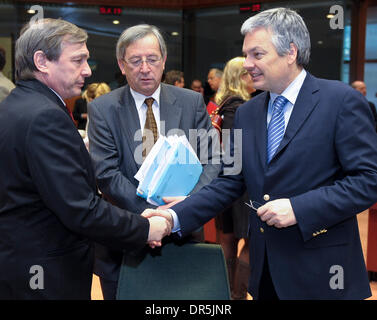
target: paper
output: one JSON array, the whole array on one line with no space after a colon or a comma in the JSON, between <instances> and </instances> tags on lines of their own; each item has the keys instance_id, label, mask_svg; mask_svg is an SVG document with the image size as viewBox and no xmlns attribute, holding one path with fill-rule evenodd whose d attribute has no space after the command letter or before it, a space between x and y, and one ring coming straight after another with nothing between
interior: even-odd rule
<instances>
[{"instance_id":1,"label":"paper","mask_svg":"<svg viewBox=\"0 0 377 320\"><path fill-rule=\"evenodd\" d=\"M161 198L171 196L185 196L189 194L196 185L203 170L202 166L194 151L185 136L178 136L177 135L167 137L161 136L155 144L141 166L135 177L139 182L137 190L137 195L147 199L148 202L155 205L161 205L165 204Z\"/></svg>"}]
</instances>

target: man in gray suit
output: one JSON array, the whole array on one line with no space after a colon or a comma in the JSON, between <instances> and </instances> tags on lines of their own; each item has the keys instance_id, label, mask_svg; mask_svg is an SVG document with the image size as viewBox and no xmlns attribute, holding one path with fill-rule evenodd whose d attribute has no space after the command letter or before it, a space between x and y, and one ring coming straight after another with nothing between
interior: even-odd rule
<instances>
[{"instance_id":1,"label":"man in gray suit","mask_svg":"<svg viewBox=\"0 0 377 320\"><path fill-rule=\"evenodd\" d=\"M89 106L89 126L88 131L90 152L94 163L98 186L102 193L108 200L121 208L125 208L134 212L141 212L145 209L155 207L136 195L136 190L138 183L134 176L140 167L144 157L159 135L185 134L194 148L203 164L203 172L193 192L197 191L218 175L220 165L211 157L213 144L219 142L214 129L208 134L212 126L201 94L193 91L161 83L167 55L166 45L162 36L156 27L148 25L138 25L125 30L120 37L117 44L117 60L122 73L127 78L128 84L94 100ZM96 263L95 272L100 276L101 284L105 299L114 299L122 256L122 252L111 251L104 247L98 246L96 252ZM208 135L214 135L208 142L203 144Z\"/></svg>"}]
</instances>

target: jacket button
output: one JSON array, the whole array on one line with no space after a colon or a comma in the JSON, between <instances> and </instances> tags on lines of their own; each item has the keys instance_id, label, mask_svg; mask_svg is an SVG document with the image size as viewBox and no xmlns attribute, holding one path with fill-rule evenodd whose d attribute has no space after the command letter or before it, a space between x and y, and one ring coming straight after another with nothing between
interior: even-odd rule
<instances>
[{"instance_id":1,"label":"jacket button","mask_svg":"<svg viewBox=\"0 0 377 320\"><path fill-rule=\"evenodd\" d=\"M269 201L270 200L270 196L267 194L266 193L263 197L263 198L265 201Z\"/></svg>"},{"instance_id":2,"label":"jacket button","mask_svg":"<svg viewBox=\"0 0 377 320\"><path fill-rule=\"evenodd\" d=\"M264 233L264 230L261 226L260 228L260 232L263 233Z\"/></svg>"}]
</instances>

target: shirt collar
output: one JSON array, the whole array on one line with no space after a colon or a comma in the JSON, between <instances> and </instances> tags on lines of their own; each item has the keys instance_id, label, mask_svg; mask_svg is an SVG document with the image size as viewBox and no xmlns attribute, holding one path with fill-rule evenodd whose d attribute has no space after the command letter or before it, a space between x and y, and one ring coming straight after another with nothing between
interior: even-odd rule
<instances>
[{"instance_id":1,"label":"shirt collar","mask_svg":"<svg viewBox=\"0 0 377 320\"><path fill-rule=\"evenodd\" d=\"M56 91L49 87L50 90L55 93L56 96L60 99L64 106L66 106L66 103L64 101L61 97Z\"/></svg>"},{"instance_id":2,"label":"shirt collar","mask_svg":"<svg viewBox=\"0 0 377 320\"><path fill-rule=\"evenodd\" d=\"M149 96L146 96L142 94L137 92L130 87L130 91L132 96L133 96L137 110L140 110L142 107L144 103L145 99L150 97L154 98L154 99L157 104L158 107L159 105L160 97L161 85L162 84L160 84L153 94Z\"/></svg>"},{"instance_id":3,"label":"shirt collar","mask_svg":"<svg viewBox=\"0 0 377 320\"><path fill-rule=\"evenodd\" d=\"M294 105L297 99L300 90L302 86L306 76L307 72L303 69L299 74L290 84L280 95L284 96L292 105ZM278 94L270 92L270 101L273 103L277 96L279 96Z\"/></svg>"}]
</instances>

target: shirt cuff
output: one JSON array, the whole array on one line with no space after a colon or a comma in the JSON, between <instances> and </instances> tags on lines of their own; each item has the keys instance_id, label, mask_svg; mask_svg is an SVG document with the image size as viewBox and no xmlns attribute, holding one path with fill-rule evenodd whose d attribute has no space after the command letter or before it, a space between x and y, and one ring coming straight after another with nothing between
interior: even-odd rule
<instances>
[{"instance_id":1,"label":"shirt cuff","mask_svg":"<svg viewBox=\"0 0 377 320\"><path fill-rule=\"evenodd\" d=\"M178 233L179 236L181 236L181 231L180 233L181 228L179 220L177 215L174 210L170 209L167 209L170 214L171 214L173 221L173 225L172 232L174 233Z\"/></svg>"}]
</instances>

